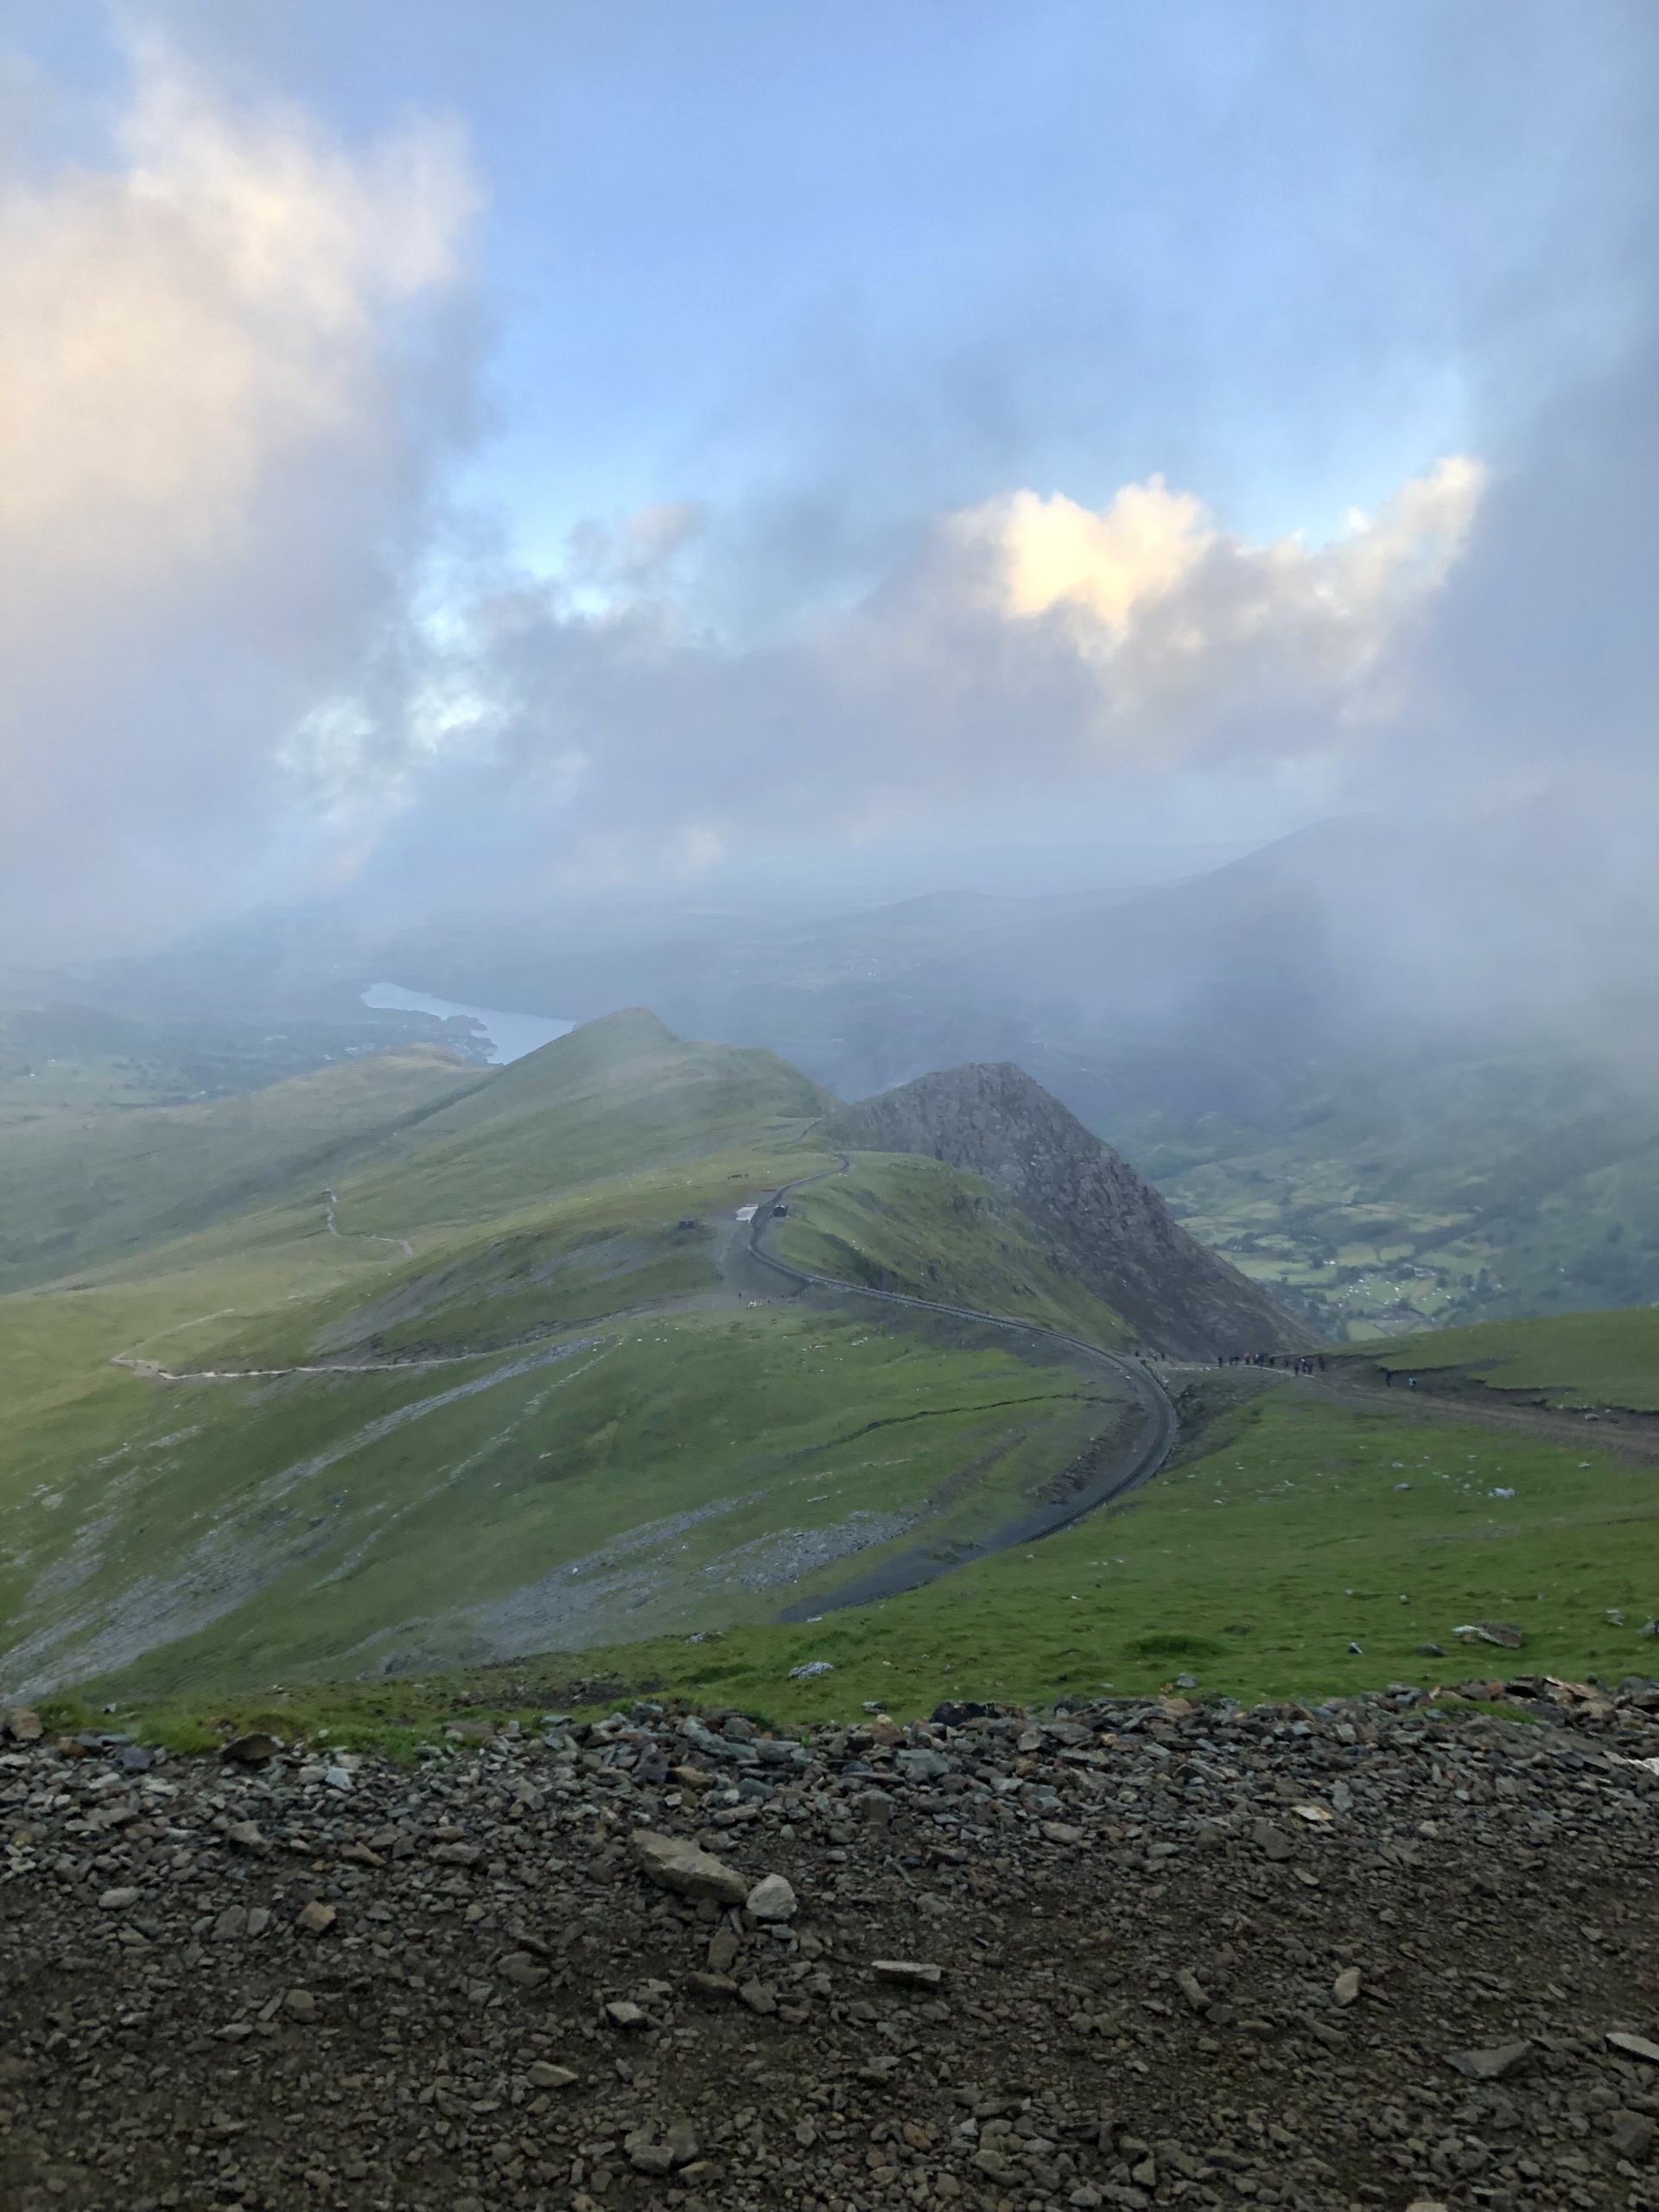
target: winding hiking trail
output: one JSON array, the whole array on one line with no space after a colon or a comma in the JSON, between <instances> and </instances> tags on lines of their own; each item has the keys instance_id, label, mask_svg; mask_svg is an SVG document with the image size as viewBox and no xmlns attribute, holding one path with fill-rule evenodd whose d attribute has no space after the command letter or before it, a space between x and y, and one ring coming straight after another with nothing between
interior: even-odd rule
<instances>
[{"instance_id":1,"label":"winding hiking trail","mask_svg":"<svg viewBox=\"0 0 1659 2212\"><path fill-rule=\"evenodd\" d=\"M339 1193L332 1189L324 1192L325 1222L328 1234L343 1242L378 1242L397 1245L404 1255L412 1258L415 1248L408 1238L371 1232L341 1232L337 1224Z\"/></svg>"},{"instance_id":2,"label":"winding hiking trail","mask_svg":"<svg viewBox=\"0 0 1659 2212\"><path fill-rule=\"evenodd\" d=\"M1128 1452L1111 1472L1058 1503L1034 1509L974 1544L953 1546L947 1556L919 1546L890 1559L831 1593L787 1609L778 1618L785 1624L867 1603L920 1586L963 1566L1054 1533L1142 1486L1160 1471L1177 1440L1179 1419L1166 1391L1141 1362L1037 1323L830 1277L798 1266L766 1249L764 1239L778 1208L795 1192L850 1173L850 1158L842 1153L837 1166L786 1184L759 1204L749 1226L747 1249L752 1260L795 1283L940 1315L1056 1344L1100 1363L1128 1384L1143 1408L1140 1430Z\"/></svg>"}]
</instances>

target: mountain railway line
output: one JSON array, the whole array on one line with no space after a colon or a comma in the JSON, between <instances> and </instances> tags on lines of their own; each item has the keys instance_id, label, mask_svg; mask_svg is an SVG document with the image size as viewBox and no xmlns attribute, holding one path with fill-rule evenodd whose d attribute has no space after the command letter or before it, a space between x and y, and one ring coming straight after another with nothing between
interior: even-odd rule
<instances>
[{"instance_id":1,"label":"mountain railway line","mask_svg":"<svg viewBox=\"0 0 1659 2212\"><path fill-rule=\"evenodd\" d=\"M837 1166L784 1185L758 1205L747 1225L747 1249L752 1260L802 1287L849 1294L1051 1342L1105 1365L1130 1387L1141 1407L1142 1421L1134 1445L1113 1471L1065 1499L1038 1508L999 1529L971 1548L941 1560L914 1553L893 1560L828 1598L810 1600L819 1611L836 1610L916 1586L964 1564L1057 1532L1104 1505L1122 1499L1148 1483L1164 1465L1179 1437L1179 1424L1174 1404L1142 1362L1035 1322L835 1278L801 1268L766 1249L764 1240L776 1212L796 1192L850 1173L850 1157L842 1152ZM791 1607L779 1618L794 1619L801 1609Z\"/></svg>"}]
</instances>

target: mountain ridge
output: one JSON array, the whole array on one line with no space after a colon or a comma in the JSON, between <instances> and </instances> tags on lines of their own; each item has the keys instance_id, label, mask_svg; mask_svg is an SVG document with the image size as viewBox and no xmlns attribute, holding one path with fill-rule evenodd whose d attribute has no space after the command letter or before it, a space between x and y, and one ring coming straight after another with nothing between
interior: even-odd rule
<instances>
[{"instance_id":1,"label":"mountain ridge","mask_svg":"<svg viewBox=\"0 0 1659 2212\"><path fill-rule=\"evenodd\" d=\"M985 1179L1046 1231L1057 1265L1068 1268L1158 1351L1204 1359L1223 1353L1307 1348L1319 1339L1268 1293L1182 1230L1153 1186L1016 1064L970 1063L925 1077L825 1117L811 1132L817 1141L855 1150L920 1154Z\"/></svg>"}]
</instances>

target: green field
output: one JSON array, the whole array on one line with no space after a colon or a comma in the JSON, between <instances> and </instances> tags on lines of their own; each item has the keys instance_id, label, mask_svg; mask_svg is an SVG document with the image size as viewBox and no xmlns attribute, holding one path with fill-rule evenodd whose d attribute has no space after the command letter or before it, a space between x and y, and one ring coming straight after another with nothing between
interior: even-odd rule
<instances>
[{"instance_id":1,"label":"green field","mask_svg":"<svg viewBox=\"0 0 1659 2212\"><path fill-rule=\"evenodd\" d=\"M1640 1307L1624 1311L1565 1315L1531 1321L1483 1325L1391 1339L1382 1356L1393 1370L1432 1373L1457 1369L1497 1389L1524 1392L1569 1408L1599 1407L1659 1413L1659 1308Z\"/></svg>"},{"instance_id":2,"label":"green field","mask_svg":"<svg viewBox=\"0 0 1659 2212\"><path fill-rule=\"evenodd\" d=\"M1282 1385L1218 1426L1208 1451L1174 1466L1136 1497L1027 1549L1002 1554L908 1595L800 1627L742 1626L691 1642L683 1633L538 1659L506 1671L271 1699L167 1707L149 1717L163 1732L216 1713L288 1715L289 1726L328 1724L341 1738L423 1734L465 1694L505 1713L569 1695L574 1680L603 1700L656 1691L742 1707L779 1723L847 1716L874 1700L899 1717L925 1712L944 1697L1040 1703L1095 1694L1151 1692L1191 1673L1206 1694L1311 1700L1400 1681L1431 1687L1521 1671L1607 1681L1654 1671L1655 1643L1638 1632L1659 1609L1659 1486L1651 1471L1506 1438L1475 1426L1335 1410ZM1457 1641L1459 1625L1491 1618L1519 1623L1528 1640L1520 1655ZM125 1704L149 1684L143 1668L92 1688ZM791 1668L826 1659L835 1671L804 1682L790 1680Z\"/></svg>"}]
</instances>

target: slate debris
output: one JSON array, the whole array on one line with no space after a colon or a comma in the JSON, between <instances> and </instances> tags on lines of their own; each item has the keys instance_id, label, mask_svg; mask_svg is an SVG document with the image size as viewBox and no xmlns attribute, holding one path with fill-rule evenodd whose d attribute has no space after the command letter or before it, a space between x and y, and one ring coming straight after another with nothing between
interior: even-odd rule
<instances>
[{"instance_id":1,"label":"slate debris","mask_svg":"<svg viewBox=\"0 0 1659 2212\"><path fill-rule=\"evenodd\" d=\"M1179 1698L1103 1701L1046 1715L960 1702L911 1727L880 1713L792 1738L729 1713L639 1707L595 1724L449 1738L414 1770L281 1746L266 1758L123 1764L119 1742L64 1749L13 1724L0 1765L0 2203L10 2212L614 2212L614 2207L848 2211L1278 2206L1317 2212L1659 2210L1659 1899L1653 1879L1659 1787L1659 1684L1634 1678L1613 1690L1524 1678L1478 1688L1531 1720L1434 1704L1414 1688L1306 1709Z\"/></svg>"}]
</instances>

